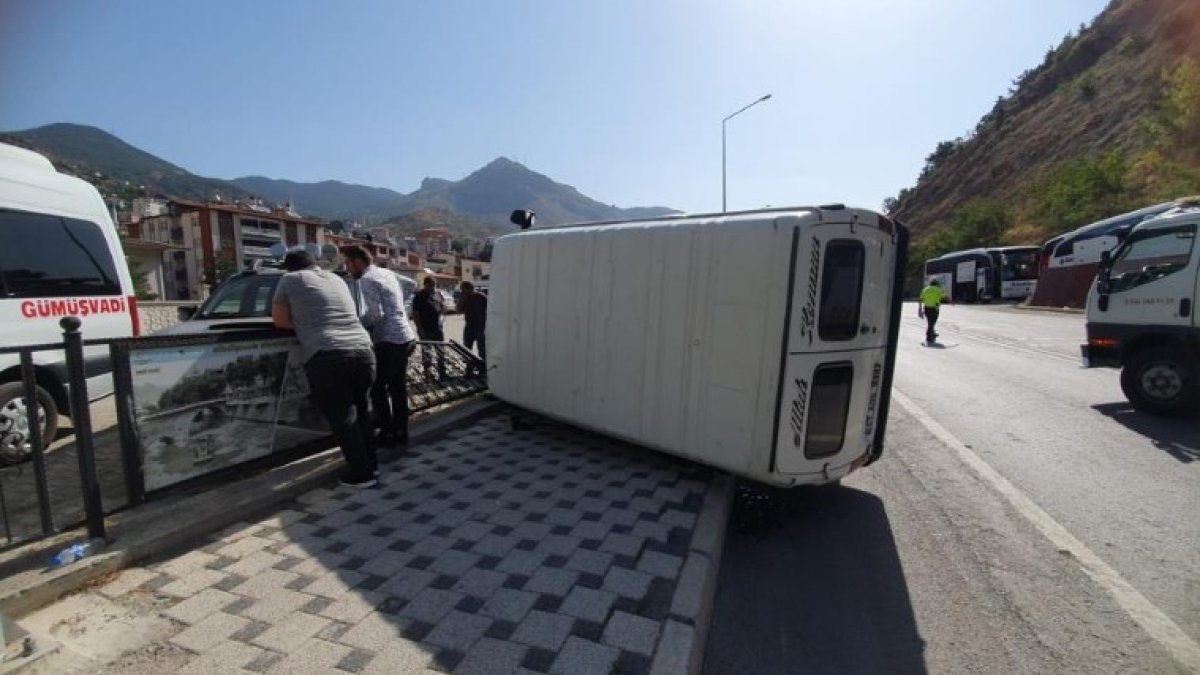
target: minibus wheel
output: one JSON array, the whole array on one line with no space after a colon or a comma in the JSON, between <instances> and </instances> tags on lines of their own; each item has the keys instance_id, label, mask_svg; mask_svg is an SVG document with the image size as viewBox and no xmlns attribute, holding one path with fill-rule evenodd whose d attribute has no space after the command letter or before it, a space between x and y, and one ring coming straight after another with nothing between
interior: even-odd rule
<instances>
[{"instance_id":1,"label":"minibus wheel","mask_svg":"<svg viewBox=\"0 0 1200 675\"><path fill-rule=\"evenodd\" d=\"M32 455L32 442L30 434L30 417L24 396L24 382L10 382L0 385L0 465L9 465L27 461ZM58 410L52 396L41 387L37 385L36 392L39 404L38 415L42 425L42 443L44 449L52 442L57 432Z\"/></svg>"}]
</instances>

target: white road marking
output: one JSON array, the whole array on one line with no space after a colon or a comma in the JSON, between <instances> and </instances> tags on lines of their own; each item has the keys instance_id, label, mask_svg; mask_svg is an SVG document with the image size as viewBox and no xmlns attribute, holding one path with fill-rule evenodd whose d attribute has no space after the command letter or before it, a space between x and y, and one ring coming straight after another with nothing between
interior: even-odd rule
<instances>
[{"instance_id":1,"label":"white road marking","mask_svg":"<svg viewBox=\"0 0 1200 675\"><path fill-rule=\"evenodd\" d=\"M1116 600L1117 604L1153 639L1160 643L1177 662L1192 672L1200 673L1200 645L1110 566L1004 477L906 396L893 388L893 398L921 424L948 447L982 479L1008 501L1013 508L1036 528L1061 551L1070 554L1078 563L1081 569Z\"/></svg>"}]
</instances>

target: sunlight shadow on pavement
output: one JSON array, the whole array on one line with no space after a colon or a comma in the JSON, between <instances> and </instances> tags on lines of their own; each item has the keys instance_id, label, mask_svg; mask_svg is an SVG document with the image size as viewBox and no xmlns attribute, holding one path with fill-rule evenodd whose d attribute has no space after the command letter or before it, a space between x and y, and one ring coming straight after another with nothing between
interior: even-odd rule
<instances>
[{"instance_id":1,"label":"sunlight shadow on pavement","mask_svg":"<svg viewBox=\"0 0 1200 675\"><path fill-rule=\"evenodd\" d=\"M1156 417L1136 410L1132 405L1125 402L1094 404L1092 408L1151 441L1155 447L1166 452L1181 462L1188 463L1200 460L1200 424L1194 419Z\"/></svg>"},{"instance_id":2,"label":"sunlight shadow on pavement","mask_svg":"<svg viewBox=\"0 0 1200 675\"><path fill-rule=\"evenodd\" d=\"M709 675L733 673L925 673L925 643L918 631L908 589L884 503L873 494L846 487L823 487L772 493L763 501L740 489L722 564L714 623L709 636L704 672Z\"/></svg>"}]
</instances>

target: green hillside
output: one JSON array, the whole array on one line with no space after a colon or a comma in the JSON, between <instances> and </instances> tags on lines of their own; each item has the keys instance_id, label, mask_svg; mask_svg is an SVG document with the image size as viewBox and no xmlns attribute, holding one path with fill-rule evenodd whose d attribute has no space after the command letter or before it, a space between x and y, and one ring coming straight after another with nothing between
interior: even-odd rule
<instances>
[{"instance_id":1,"label":"green hillside","mask_svg":"<svg viewBox=\"0 0 1200 675\"><path fill-rule=\"evenodd\" d=\"M1000 97L967 137L943 141L932 151L917 184L885 202L884 209L906 221L915 233L910 272L917 275L923 260L951 250L997 244L1041 244L1054 235L1118 213L1200 191L1200 3L1193 0L1114 0L1100 15L1049 50L1043 62L1018 76L1008 94Z\"/></svg>"}]
</instances>

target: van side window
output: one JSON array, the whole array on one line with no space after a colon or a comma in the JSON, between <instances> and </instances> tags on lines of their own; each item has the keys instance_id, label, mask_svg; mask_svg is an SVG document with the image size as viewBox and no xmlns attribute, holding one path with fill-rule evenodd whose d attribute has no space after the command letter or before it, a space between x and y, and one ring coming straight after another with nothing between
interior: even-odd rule
<instances>
[{"instance_id":1,"label":"van side window","mask_svg":"<svg viewBox=\"0 0 1200 675\"><path fill-rule=\"evenodd\" d=\"M27 298L73 296L106 296L122 294L118 273L107 240L98 224L83 220L4 209L0 209L0 279L0 290L7 298Z\"/></svg>"},{"instance_id":2,"label":"van side window","mask_svg":"<svg viewBox=\"0 0 1200 675\"><path fill-rule=\"evenodd\" d=\"M858 333L862 290L864 274L865 248L861 241L851 240L832 240L826 245L824 268L822 274L818 334L822 341L843 341L853 339Z\"/></svg>"}]
</instances>

